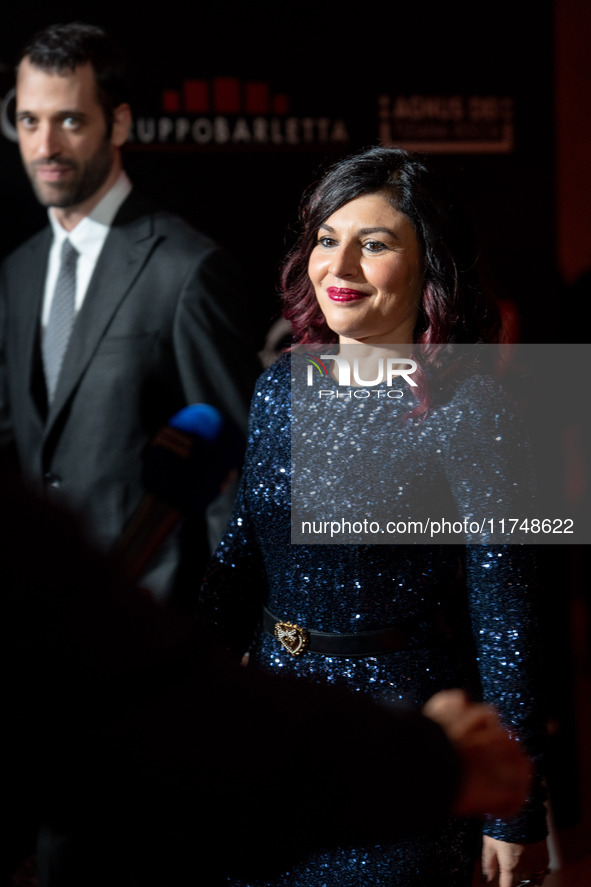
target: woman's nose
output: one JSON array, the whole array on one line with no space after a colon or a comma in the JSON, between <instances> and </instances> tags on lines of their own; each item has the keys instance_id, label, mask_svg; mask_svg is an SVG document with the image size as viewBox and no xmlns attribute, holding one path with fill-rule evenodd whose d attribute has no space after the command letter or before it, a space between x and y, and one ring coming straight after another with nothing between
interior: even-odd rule
<instances>
[{"instance_id":1,"label":"woman's nose","mask_svg":"<svg viewBox=\"0 0 591 887\"><path fill-rule=\"evenodd\" d=\"M340 245L331 255L329 267L330 272L333 276L345 279L351 279L356 277L359 273L359 263L356 251L352 246Z\"/></svg>"}]
</instances>

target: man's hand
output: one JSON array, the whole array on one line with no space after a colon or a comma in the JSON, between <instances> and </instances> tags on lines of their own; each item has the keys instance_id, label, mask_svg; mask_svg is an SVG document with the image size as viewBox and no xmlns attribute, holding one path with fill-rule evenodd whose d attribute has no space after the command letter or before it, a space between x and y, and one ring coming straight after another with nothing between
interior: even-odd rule
<instances>
[{"instance_id":1,"label":"man's hand","mask_svg":"<svg viewBox=\"0 0 591 887\"><path fill-rule=\"evenodd\" d=\"M531 767L517 742L509 736L492 707L482 704L471 703L461 689L439 692L424 705L424 714L441 725L460 757L462 768L461 781L452 811L455 816L481 816L488 814L497 817L506 817L516 814L525 803L531 783Z\"/></svg>"}]
</instances>

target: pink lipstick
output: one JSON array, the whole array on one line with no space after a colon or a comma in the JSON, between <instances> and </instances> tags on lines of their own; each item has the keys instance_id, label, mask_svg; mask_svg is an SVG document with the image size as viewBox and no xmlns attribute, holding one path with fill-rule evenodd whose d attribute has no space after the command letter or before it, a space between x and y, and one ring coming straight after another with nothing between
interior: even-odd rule
<instances>
[{"instance_id":1,"label":"pink lipstick","mask_svg":"<svg viewBox=\"0 0 591 887\"><path fill-rule=\"evenodd\" d=\"M359 300L368 297L369 294L358 291L354 289L333 287L327 288L327 293L330 299L337 302L350 302Z\"/></svg>"}]
</instances>

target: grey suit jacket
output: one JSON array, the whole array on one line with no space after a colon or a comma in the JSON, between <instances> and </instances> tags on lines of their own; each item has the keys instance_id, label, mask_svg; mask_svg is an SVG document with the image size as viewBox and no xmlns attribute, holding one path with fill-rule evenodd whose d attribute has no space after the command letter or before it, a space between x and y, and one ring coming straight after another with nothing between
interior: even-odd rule
<instances>
[{"instance_id":1,"label":"grey suit jacket","mask_svg":"<svg viewBox=\"0 0 591 887\"><path fill-rule=\"evenodd\" d=\"M212 403L244 428L251 393L258 367L249 327L246 294L229 258L213 242L173 215L154 209L133 191L120 209L104 245L71 336L53 402L47 410L39 346L40 314L51 235L49 227L33 237L6 259L0 272L0 300L3 304L3 367L6 379L1 392L4 436L13 437L23 471L83 511L92 532L102 546L110 546L122 531L142 497L141 459L148 440L173 414L190 402ZM163 571L155 586L168 586L180 560L179 539L173 539L160 559ZM191 540L204 558L205 537Z\"/></svg>"}]
</instances>

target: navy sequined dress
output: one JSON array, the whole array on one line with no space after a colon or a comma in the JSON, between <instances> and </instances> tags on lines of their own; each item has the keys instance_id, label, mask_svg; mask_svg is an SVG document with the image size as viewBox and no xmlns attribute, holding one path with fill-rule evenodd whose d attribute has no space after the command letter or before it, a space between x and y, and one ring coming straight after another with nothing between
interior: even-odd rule
<instances>
[{"instance_id":1,"label":"navy sequined dress","mask_svg":"<svg viewBox=\"0 0 591 887\"><path fill-rule=\"evenodd\" d=\"M202 595L202 610L238 651L251 648L251 661L274 673L302 675L316 682L342 685L375 698L420 705L441 688L463 686L495 703L535 757L540 753L539 689L532 653L536 641L531 596L533 568L531 550L525 546L461 545L292 545L290 541L291 497L290 426L291 406L290 359L286 355L260 377L252 402L248 450L240 490L231 522L209 569ZM382 403L392 424L390 439L392 458L384 470L398 496L396 466L403 463L420 473L426 446L440 455L440 469L465 515L490 506L491 490L479 477L479 464L493 465L496 486L504 484L502 446L520 446L512 417L507 415L496 383L484 377L465 391L461 386L443 407L433 409L423 423L408 422L409 400ZM317 854L290 868L272 884L296 887L412 887L435 883L464 887L471 884L473 861L479 847L473 824L451 819L444 832L373 847L339 848ZM354 632L402 624L417 640L412 649L359 658L332 657L309 652L295 658L259 626L263 604L278 618L323 632ZM543 806L538 792L522 815L508 822L490 820L484 829L494 837L517 842L541 840L545 834ZM343 428L359 429L364 402L342 400L335 405L338 415L318 408L318 428L324 441L343 440ZM442 612L453 633L425 643L426 628L440 625ZM476 423L479 433L469 435L474 446L458 445L458 430L464 422ZM268 816L281 817L281 796ZM416 803L427 808L430 798L416 798Z\"/></svg>"}]
</instances>

